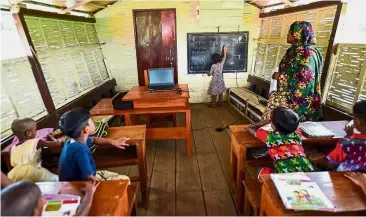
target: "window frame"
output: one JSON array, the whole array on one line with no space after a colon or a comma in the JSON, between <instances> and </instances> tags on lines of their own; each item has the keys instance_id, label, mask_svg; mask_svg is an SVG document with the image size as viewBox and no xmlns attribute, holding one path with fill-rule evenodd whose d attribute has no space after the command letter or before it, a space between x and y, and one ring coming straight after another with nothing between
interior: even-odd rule
<instances>
[{"instance_id":1,"label":"window frame","mask_svg":"<svg viewBox=\"0 0 366 217\"><path fill-rule=\"evenodd\" d=\"M32 16L46 18L91 23L96 23L96 19L77 16L60 14L23 8L20 8L19 13L12 13L13 18L25 51L26 56L31 66L32 72L37 84L37 86L47 112L47 115L37 120L40 127L53 127L55 126L60 115L74 107L79 107L92 104L95 104L97 98L98 100L107 93L107 95L113 95L114 91L112 90L116 85L115 78L111 77L109 72L110 79L103 82L102 84L82 93L79 97L73 98L65 104L56 109L54 104L44 76L42 68L37 58L30 34L25 20L25 16ZM13 135L7 137L1 138L1 142L2 146L7 144L13 139ZM9 9L0 9L9 12ZM105 66L107 70L109 69Z\"/></svg>"}]
</instances>

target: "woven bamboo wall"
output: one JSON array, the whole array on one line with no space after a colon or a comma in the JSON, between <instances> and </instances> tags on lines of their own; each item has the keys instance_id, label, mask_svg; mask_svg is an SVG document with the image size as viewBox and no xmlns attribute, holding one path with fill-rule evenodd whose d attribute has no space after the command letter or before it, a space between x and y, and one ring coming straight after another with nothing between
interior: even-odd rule
<instances>
[{"instance_id":1,"label":"woven bamboo wall","mask_svg":"<svg viewBox=\"0 0 366 217\"><path fill-rule=\"evenodd\" d=\"M328 7L287 14L264 18L262 19L260 37L255 60L253 74L261 78L269 81L271 77L271 71L278 66L289 45L287 43L287 36L288 30L291 24L296 21L308 21L313 25L317 39L317 45L321 52L325 60L325 58L330 36L331 34L337 6Z\"/></svg>"},{"instance_id":2,"label":"woven bamboo wall","mask_svg":"<svg viewBox=\"0 0 366 217\"><path fill-rule=\"evenodd\" d=\"M327 85L324 96L326 104L337 108L352 114L352 107L354 103L360 100L366 100L366 44L339 44L337 54L333 59L327 80L328 87Z\"/></svg>"},{"instance_id":3,"label":"woven bamboo wall","mask_svg":"<svg viewBox=\"0 0 366 217\"><path fill-rule=\"evenodd\" d=\"M29 31L48 86L50 90L52 98L57 109L58 108L108 80L109 76L104 63L104 58L93 23L88 23L50 19L29 16L25 16L26 22Z\"/></svg>"}]
</instances>

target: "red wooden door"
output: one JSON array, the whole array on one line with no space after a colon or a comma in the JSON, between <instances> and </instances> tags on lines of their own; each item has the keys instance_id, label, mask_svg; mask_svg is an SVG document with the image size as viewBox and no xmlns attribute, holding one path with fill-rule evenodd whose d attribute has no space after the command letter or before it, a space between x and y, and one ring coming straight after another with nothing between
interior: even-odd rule
<instances>
[{"instance_id":1,"label":"red wooden door","mask_svg":"<svg viewBox=\"0 0 366 217\"><path fill-rule=\"evenodd\" d=\"M137 62L139 85L141 86L145 85L144 78L144 70L151 68L161 68L174 67L174 77L175 83L178 83L177 60L176 35L176 16L174 8L168 10L144 10L134 11L134 18Z\"/></svg>"}]
</instances>

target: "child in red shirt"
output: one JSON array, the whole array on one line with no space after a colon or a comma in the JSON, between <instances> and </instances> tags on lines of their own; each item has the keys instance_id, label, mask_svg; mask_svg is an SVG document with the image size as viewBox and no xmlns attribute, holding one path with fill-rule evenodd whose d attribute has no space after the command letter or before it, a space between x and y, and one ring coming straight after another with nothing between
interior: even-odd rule
<instances>
[{"instance_id":1,"label":"child in red shirt","mask_svg":"<svg viewBox=\"0 0 366 217\"><path fill-rule=\"evenodd\" d=\"M337 143L336 147L333 151L328 154L327 159L322 159L317 162L318 166L328 169L335 169L338 171L366 171L366 100L363 100L356 103L353 107L353 125L346 127L346 131L348 135L347 138L342 139ZM354 129L358 130L361 134L355 134Z\"/></svg>"}]
</instances>

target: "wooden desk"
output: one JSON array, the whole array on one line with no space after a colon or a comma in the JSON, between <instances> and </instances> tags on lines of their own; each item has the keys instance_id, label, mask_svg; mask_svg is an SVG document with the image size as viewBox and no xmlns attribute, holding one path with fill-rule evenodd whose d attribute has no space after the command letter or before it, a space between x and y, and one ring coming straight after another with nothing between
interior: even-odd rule
<instances>
[{"instance_id":1,"label":"wooden desk","mask_svg":"<svg viewBox=\"0 0 366 217\"><path fill-rule=\"evenodd\" d=\"M135 198L132 194L129 198L128 193L135 193L132 191L128 191L129 186L127 181L122 180L118 181L102 181L98 187L95 193L92 206L88 216L130 216L132 210L130 206L135 201L129 201ZM40 182L36 184L40 187L42 194L48 193L55 194L59 193L72 194L82 196L81 189L85 186L85 182Z\"/></svg>"},{"instance_id":2,"label":"wooden desk","mask_svg":"<svg viewBox=\"0 0 366 217\"><path fill-rule=\"evenodd\" d=\"M330 200L336 208L336 212L308 211L297 211L286 209L274 184L269 175L262 175L261 177L263 181L260 211L260 216L266 215L269 216L290 216L295 215L299 216L338 215L350 215L348 216L365 214L366 210L366 198L360 187L355 184L345 177L343 172L314 172L306 174L311 178L311 180L316 182L323 192Z\"/></svg>"},{"instance_id":3,"label":"wooden desk","mask_svg":"<svg viewBox=\"0 0 366 217\"><path fill-rule=\"evenodd\" d=\"M168 114L185 113L186 125L184 126L163 127L155 128L147 128L146 135L146 139L155 140L178 139L185 139L187 142L187 155L191 155L192 150L191 137L191 128L190 123L191 115L190 111L188 85L176 85L186 91L181 94L177 94L175 91L163 92L157 92L149 93L146 87L135 87L122 99L124 100L133 101L134 105L134 109L126 110L115 110L112 105L111 98L103 99L95 106L90 111L91 115L117 115L124 116L125 122L127 126L136 124L136 120L132 120L131 116L144 114L148 115L153 114Z\"/></svg>"},{"instance_id":4,"label":"wooden desk","mask_svg":"<svg viewBox=\"0 0 366 217\"><path fill-rule=\"evenodd\" d=\"M125 150L118 149L112 146L108 145L99 145L97 149L93 154L96 164L98 169L113 167L125 166L132 165L138 165L139 171L139 177L130 177L131 181L139 181L141 186L142 200L145 206L147 206L148 198L147 172L146 157L146 143L145 139L146 133L146 125L138 125L136 126L114 127L108 128L108 133L106 138L113 139L118 139L122 137L126 137L131 139L127 142L132 147L129 147ZM10 170L11 169L10 156L9 154L10 146L9 146L2 150L2 157ZM53 147L46 150L44 154L56 154L56 155L61 153L61 147Z\"/></svg>"},{"instance_id":5,"label":"wooden desk","mask_svg":"<svg viewBox=\"0 0 366 217\"><path fill-rule=\"evenodd\" d=\"M268 163L272 165L272 162L265 161L259 160L247 160L247 149L252 148L258 148L265 147L265 144L247 132L248 125L233 125L229 127L230 131L231 144L230 165L230 185L234 187L236 192L236 197L237 205L240 211L243 211L243 202L244 194L243 187L241 183L245 178L245 173L244 173L246 165L251 164L266 166ZM303 144L304 146L319 145L335 145L339 139L343 138L346 134L343 130L348 121L334 121L330 122L321 122L323 125L337 135L332 138L310 138L302 137Z\"/></svg>"}]
</instances>

